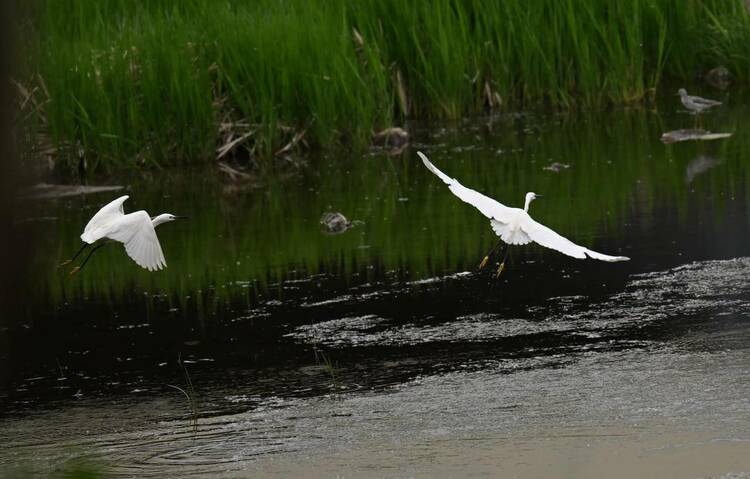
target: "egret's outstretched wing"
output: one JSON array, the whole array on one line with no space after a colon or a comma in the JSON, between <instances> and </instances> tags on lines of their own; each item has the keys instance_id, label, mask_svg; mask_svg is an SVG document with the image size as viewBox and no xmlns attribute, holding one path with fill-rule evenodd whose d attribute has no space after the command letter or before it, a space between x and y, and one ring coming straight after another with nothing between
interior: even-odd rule
<instances>
[{"instance_id":1,"label":"egret's outstretched wing","mask_svg":"<svg viewBox=\"0 0 750 479\"><path fill-rule=\"evenodd\" d=\"M123 204L129 197L127 194L114 200L103 207L92 217L85 227L81 239L85 242L92 243L105 236L109 230L112 222L115 221L124 215Z\"/></svg>"},{"instance_id":2,"label":"egret's outstretched wing","mask_svg":"<svg viewBox=\"0 0 750 479\"><path fill-rule=\"evenodd\" d=\"M423 153L418 151L417 153L427 168L449 186L449 188L453 194L463 201L472 205L487 217L498 221L504 223L510 222L515 213L513 209L506 206L493 199L486 196L474 190L465 187L456 180L446 175L434 166Z\"/></svg>"},{"instance_id":3,"label":"egret's outstretched wing","mask_svg":"<svg viewBox=\"0 0 750 479\"><path fill-rule=\"evenodd\" d=\"M167 265L157 236L150 217L145 211L139 211L123 216L107 237L123 243L127 253L137 264L150 271L160 270Z\"/></svg>"},{"instance_id":4,"label":"egret's outstretched wing","mask_svg":"<svg viewBox=\"0 0 750 479\"><path fill-rule=\"evenodd\" d=\"M547 227L535 221L529 217L519 227L535 242L541 245L579 259L585 259L587 256L594 259L611 262L626 261L631 258L623 256L611 256L596 252L576 244Z\"/></svg>"}]
</instances>

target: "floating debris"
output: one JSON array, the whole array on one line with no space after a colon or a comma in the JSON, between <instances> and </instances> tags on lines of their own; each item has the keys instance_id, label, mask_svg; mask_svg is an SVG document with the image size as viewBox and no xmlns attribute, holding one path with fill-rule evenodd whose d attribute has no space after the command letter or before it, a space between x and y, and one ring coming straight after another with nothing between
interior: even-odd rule
<instances>
[{"instance_id":1,"label":"floating debris","mask_svg":"<svg viewBox=\"0 0 750 479\"><path fill-rule=\"evenodd\" d=\"M231 130L226 138L224 143L219 147L217 148L216 152L217 154L216 159L219 160L233 150L237 146L241 144L255 133L255 130L251 130L237 137L236 138Z\"/></svg>"},{"instance_id":2,"label":"floating debris","mask_svg":"<svg viewBox=\"0 0 750 479\"><path fill-rule=\"evenodd\" d=\"M219 162L217 165L220 172L226 175L230 181L248 181L253 179L252 175L240 170L235 168L224 162Z\"/></svg>"},{"instance_id":3,"label":"floating debris","mask_svg":"<svg viewBox=\"0 0 750 479\"><path fill-rule=\"evenodd\" d=\"M121 190L125 186L97 186L75 185L62 185L56 184L38 183L31 188L31 191L23 196L33 199L49 199L66 197L84 195L105 192L109 192Z\"/></svg>"},{"instance_id":4,"label":"floating debris","mask_svg":"<svg viewBox=\"0 0 750 479\"><path fill-rule=\"evenodd\" d=\"M694 140L707 141L721 139L730 137L733 133L715 133L701 129L681 129L668 132L662 134L661 141L666 144L676 143L677 142Z\"/></svg>"},{"instance_id":5,"label":"floating debris","mask_svg":"<svg viewBox=\"0 0 750 479\"><path fill-rule=\"evenodd\" d=\"M309 123L303 130L297 131L289 142L283 147L274 153L274 156L282 156L287 154L293 150L300 142L304 142L304 137L310 125Z\"/></svg>"},{"instance_id":6,"label":"floating debris","mask_svg":"<svg viewBox=\"0 0 750 479\"><path fill-rule=\"evenodd\" d=\"M330 234L340 234L359 224L362 224L362 221L349 221L342 213L336 212L326 212L321 216L320 223L322 226L323 232Z\"/></svg>"},{"instance_id":7,"label":"floating debris","mask_svg":"<svg viewBox=\"0 0 750 479\"><path fill-rule=\"evenodd\" d=\"M484 86L484 98L485 104L490 110L497 109L501 108L503 104L502 96L496 91L492 89L490 82L486 79ZM490 131L491 129L491 123L490 125Z\"/></svg>"},{"instance_id":8,"label":"floating debris","mask_svg":"<svg viewBox=\"0 0 750 479\"><path fill-rule=\"evenodd\" d=\"M217 168L225 181L222 189L222 193L228 196L232 196L252 188L257 188L261 184L258 177L244 170L232 166L225 162L217 162Z\"/></svg>"},{"instance_id":9,"label":"floating debris","mask_svg":"<svg viewBox=\"0 0 750 479\"><path fill-rule=\"evenodd\" d=\"M558 173L564 169L566 169L570 168L570 164L564 164L557 162L553 162L553 163L543 168L543 170L550 171L557 173Z\"/></svg>"}]
</instances>

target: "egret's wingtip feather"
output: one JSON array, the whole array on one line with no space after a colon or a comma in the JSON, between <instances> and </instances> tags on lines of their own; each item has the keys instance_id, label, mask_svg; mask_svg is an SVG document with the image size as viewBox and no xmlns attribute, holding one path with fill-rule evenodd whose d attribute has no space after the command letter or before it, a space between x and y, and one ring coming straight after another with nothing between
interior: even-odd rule
<instances>
[{"instance_id":1,"label":"egret's wingtip feather","mask_svg":"<svg viewBox=\"0 0 750 479\"><path fill-rule=\"evenodd\" d=\"M616 262L629 261L630 259L629 257L621 256L612 256L599 254L599 256L594 256L589 253L588 256L592 259L597 259L602 260L608 262Z\"/></svg>"},{"instance_id":2,"label":"egret's wingtip feather","mask_svg":"<svg viewBox=\"0 0 750 479\"><path fill-rule=\"evenodd\" d=\"M437 176L446 184L450 186L458 183L458 181L448 176L431 163L427 157L422 152L418 151L418 155L419 155L427 169Z\"/></svg>"},{"instance_id":3,"label":"egret's wingtip feather","mask_svg":"<svg viewBox=\"0 0 750 479\"><path fill-rule=\"evenodd\" d=\"M425 155L420 151L416 152L423 162L424 165L432 172L436 174L434 165L430 162L426 155Z\"/></svg>"},{"instance_id":4,"label":"egret's wingtip feather","mask_svg":"<svg viewBox=\"0 0 750 479\"><path fill-rule=\"evenodd\" d=\"M612 256L612 257L606 261L612 262L616 262L629 261L630 259L629 257L621 256Z\"/></svg>"}]
</instances>

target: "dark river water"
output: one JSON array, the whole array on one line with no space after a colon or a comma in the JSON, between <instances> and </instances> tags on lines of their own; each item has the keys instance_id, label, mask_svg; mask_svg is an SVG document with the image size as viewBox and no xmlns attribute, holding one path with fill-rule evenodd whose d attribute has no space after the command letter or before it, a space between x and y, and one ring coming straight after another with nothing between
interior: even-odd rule
<instances>
[{"instance_id":1,"label":"dark river water","mask_svg":"<svg viewBox=\"0 0 750 479\"><path fill-rule=\"evenodd\" d=\"M84 462L115 476L308 477L750 477L750 140L743 132L750 121L744 108L725 108L701 119L705 128L735 135L722 141L661 144L663 131L693 126L694 119L669 106L660 111L639 109L569 115L513 114L449 124L411 126L413 144L398 155L375 151L316 158L306 163L289 163L247 182L232 182L211 169L153 171L113 178L130 196L125 209L190 216L157 229L169 268L153 274L136 267L119 245L106 247L74 278L55 266L75 252L86 219L119 192L30 202L31 218L23 225L36 240L26 315L2 319L4 388L0 392L0 475L60 474ZM533 245L515 248L500 279L476 266L496 239L485 216L455 198L415 157L419 148L444 172L508 205L521 207L526 190L544 194L529 210L536 219L577 242L601 252L632 257L625 263L581 261ZM362 222L340 235L323 234L318 219L329 210Z\"/></svg>"}]
</instances>

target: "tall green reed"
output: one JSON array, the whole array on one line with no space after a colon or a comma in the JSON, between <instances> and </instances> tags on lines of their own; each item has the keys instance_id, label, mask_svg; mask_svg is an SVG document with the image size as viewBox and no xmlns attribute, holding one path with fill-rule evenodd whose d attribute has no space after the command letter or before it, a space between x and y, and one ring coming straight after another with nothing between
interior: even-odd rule
<instances>
[{"instance_id":1,"label":"tall green reed","mask_svg":"<svg viewBox=\"0 0 750 479\"><path fill-rule=\"evenodd\" d=\"M373 130L399 123L408 118L454 118L479 113L501 101L506 109L542 105L562 108L599 107L614 103L641 101L652 94L663 80L687 80L706 69L723 63L742 79L750 75L750 57L747 53L750 22L743 0L633 0L625 3L590 0L481 2L477 0L433 0L426 2L375 0L216 2L206 0L133 2L59 1L39 0L23 5L28 59L23 68L26 83L43 79L50 98L47 111L50 132L61 153L60 165L77 167L77 151L84 151L91 166L108 168L210 161L225 138L221 125L242 125L240 149L253 158L268 158L288 144L295 133L310 147L365 143Z\"/></svg>"}]
</instances>

